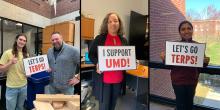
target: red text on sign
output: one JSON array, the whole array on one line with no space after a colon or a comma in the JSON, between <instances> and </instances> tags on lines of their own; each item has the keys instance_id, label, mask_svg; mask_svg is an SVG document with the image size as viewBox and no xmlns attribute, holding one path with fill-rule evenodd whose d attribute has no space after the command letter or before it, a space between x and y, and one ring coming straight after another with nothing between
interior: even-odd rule
<instances>
[{"instance_id":1,"label":"red text on sign","mask_svg":"<svg viewBox=\"0 0 220 110\"><path fill-rule=\"evenodd\" d=\"M36 71L41 71L45 69L45 63L41 63L43 64L32 65L34 66L30 66L29 65L30 73L38 72Z\"/></svg>"},{"instance_id":2,"label":"red text on sign","mask_svg":"<svg viewBox=\"0 0 220 110\"><path fill-rule=\"evenodd\" d=\"M130 66L130 62L129 59L121 58L123 59L106 59L106 67L109 68L116 68L125 67L129 67Z\"/></svg>"},{"instance_id":3,"label":"red text on sign","mask_svg":"<svg viewBox=\"0 0 220 110\"><path fill-rule=\"evenodd\" d=\"M186 64L197 64L197 56L184 55L180 55L172 54L172 63Z\"/></svg>"}]
</instances>

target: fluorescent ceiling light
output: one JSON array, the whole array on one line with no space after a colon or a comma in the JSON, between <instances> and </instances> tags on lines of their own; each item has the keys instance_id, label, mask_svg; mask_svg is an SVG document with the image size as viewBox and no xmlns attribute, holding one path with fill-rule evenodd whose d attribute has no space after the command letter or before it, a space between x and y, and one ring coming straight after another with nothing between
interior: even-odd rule
<instances>
[{"instance_id":1,"label":"fluorescent ceiling light","mask_svg":"<svg viewBox=\"0 0 220 110\"><path fill-rule=\"evenodd\" d=\"M22 24L20 23L16 23L16 26L22 26Z\"/></svg>"}]
</instances>

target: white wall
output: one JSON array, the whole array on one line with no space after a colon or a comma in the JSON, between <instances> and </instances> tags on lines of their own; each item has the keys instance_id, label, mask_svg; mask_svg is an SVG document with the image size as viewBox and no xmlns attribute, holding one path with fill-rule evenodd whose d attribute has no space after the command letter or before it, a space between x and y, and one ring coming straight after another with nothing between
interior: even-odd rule
<instances>
[{"instance_id":1,"label":"white wall","mask_svg":"<svg viewBox=\"0 0 220 110\"><path fill-rule=\"evenodd\" d=\"M100 26L106 14L112 11L117 12L121 18L124 24L125 30L125 35L128 36L129 30L130 15L130 11L135 11L144 15L147 15L148 13L148 0L81 0L81 10L83 15L88 16L95 19L95 27L94 25L95 33L94 31L95 36L98 35Z\"/></svg>"},{"instance_id":2,"label":"white wall","mask_svg":"<svg viewBox=\"0 0 220 110\"><path fill-rule=\"evenodd\" d=\"M3 17L14 20L25 23L40 27L44 27L50 24L51 20L47 18L32 12L27 10L14 5L9 3L2 0L0 0L0 10L1 10L0 12L0 16Z\"/></svg>"},{"instance_id":3,"label":"white wall","mask_svg":"<svg viewBox=\"0 0 220 110\"><path fill-rule=\"evenodd\" d=\"M74 21L75 27L75 35L74 42L74 46L78 46L76 47L80 48L80 21Z\"/></svg>"},{"instance_id":4,"label":"white wall","mask_svg":"<svg viewBox=\"0 0 220 110\"><path fill-rule=\"evenodd\" d=\"M138 1L134 0L130 0L131 4L132 9L131 7L132 10L144 15L148 15L148 0L136 0Z\"/></svg>"}]
</instances>

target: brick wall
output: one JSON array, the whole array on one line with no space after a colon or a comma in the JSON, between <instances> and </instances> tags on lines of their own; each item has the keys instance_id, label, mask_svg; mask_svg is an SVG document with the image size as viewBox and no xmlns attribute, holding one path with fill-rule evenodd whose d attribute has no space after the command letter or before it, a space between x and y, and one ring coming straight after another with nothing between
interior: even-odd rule
<instances>
[{"instance_id":1,"label":"brick wall","mask_svg":"<svg viewBox=\"0 0 220 110\"><path fill-rule=\"evenodd\" d=\"M64 15L68 13L71 13L72 12L80 9L80 0L60 0L57 5L57 11L56 16L54 14L54 10L53 6L52 9L51 13L52 17L55 17Z\"/></svg>"},{"instance_id":2,"label":"brick wall","mask_svg":"<svg viewBox=\"0 0 220 110\"><path fill-rule=\"evenodd\" d=\"M199 42L205 42L220 41L220 20L195 20L197 21L192 21L193 26L194 28L194 32L193 36L194 40L198 41Z\"/></svg>"},{"instance_id":3,"label":"brick wall","mask_svg":"<svg viewBox=\"0 0 220 110\"><path fill-rule=\"evenodd\" d=\"M48 18L51 18L51 8L47 3L42 1L43 0L3 0L7 2L8 2L17 6L33 12Z\"/></svg>"},{"instance_id":4,"label":"brick wall","mask_svg":"<svg viewBox=\"0 0 220 110\"><path fill-rule=\"evenodd\" d=\"M179 39L180 37L178 31L178 26L181 21L185 20L185 0L150 0L150 61L161 61L160 56L159 58L160 54L161 51L165 51L165 41L174 41ZM169 71L151 69L150 72L150 93L153 94L158 95L163 97L174 98L174 96L171 83Z\"/></svg>"},{"instance_id":5,"label":"brick wall","mask_svg":"<svg viewBox=\"0 0 220 110\"><path fill-rule=\"evenodd\" d=\"M54 13L54 9L53 6L51 6L47 3L41 0L3 0L7 2L8 2L17 6L33 12L48 18L52 18L56 17L69 13L80 9L80 0L60 0L57 4L57 14L55 17Z\"/></svg>"}]
</instances>

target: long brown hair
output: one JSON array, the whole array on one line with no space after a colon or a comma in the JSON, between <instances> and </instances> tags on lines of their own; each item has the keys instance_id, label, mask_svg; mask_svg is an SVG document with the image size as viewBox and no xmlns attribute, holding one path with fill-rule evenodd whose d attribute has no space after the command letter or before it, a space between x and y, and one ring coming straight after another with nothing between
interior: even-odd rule
<instances>
[{"instance_id":1,"label":"long brown hair","mask_svg":"<svg viewBox=\"0 0 220 110\"><path fill-rule=\"evenodd\" d=\"M14 42L12 50L12 54L16 56L14 57L18 57L18 52L17 45L17 41L20 36L24 36L26 38L26 42L27 42L27 38L25 34L21 33L22 34L18 34L15 39L15 42ZM22 49L23 58L27 58L28 56L28 54L26 44L25 45Z\"/></svg>"},{"instance_id":2,"label":"long brown hair","mask_svg":"<svg viewBox=\"0 0 220 110\"><path fill-rule=\"evenodd\" d=\"M119 21L119 29L117 33L118 35L122 36L124 34L124 30L122 21L118 14L114 12L111 12L107 14L104 19L101 26L99 34L104 35L108 34L108 20L110 15L115 14L117 17Z\"/></svg>"}]
</instances>

